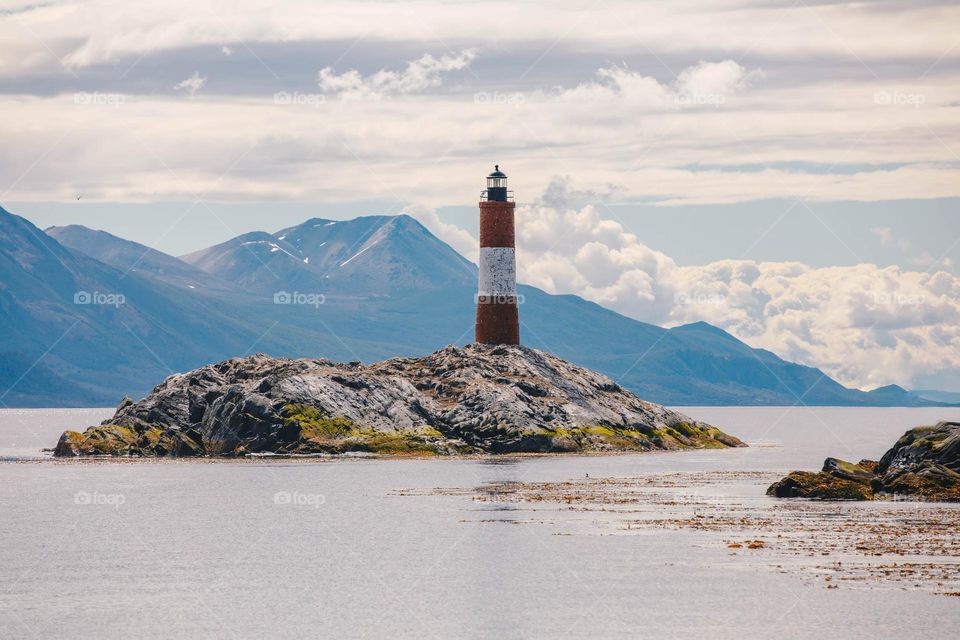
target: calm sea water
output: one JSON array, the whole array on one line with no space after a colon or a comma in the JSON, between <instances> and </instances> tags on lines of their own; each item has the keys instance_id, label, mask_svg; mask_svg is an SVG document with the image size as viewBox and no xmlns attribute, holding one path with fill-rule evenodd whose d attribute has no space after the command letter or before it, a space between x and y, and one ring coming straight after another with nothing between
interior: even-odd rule
<instances>
[{"instance_id":1,"label":"calm sea water","mask_svg":"<svg viewBox=\"0 0 960 640\"><path fill-rule=\"evenodd\" d=\"M849 459L877 458L909 427L960 417L957 409L695 408L683 410L750 442L750 449L602 457L562 457L497 460L353 460L228 462L58 462L39 450L54 445L61 430L95 424L112 410L0 410L0 604L0 637L139 638L183 637L244 638L279 637L548 637L805 638L954 637L960 617L958 599L907 590L832 590L730 558L725 550L698 543L696 532L656 531L617 536L557 513L553 521L539 526L502 524L531 518L519 505L478 503L465 496L396 496L396 490L475 486L495 480L539 481L683 471L817 469L828 454ZM764 486L748 482L718 487L742 500L765 501Z\"/></svg>"}]
</instances>

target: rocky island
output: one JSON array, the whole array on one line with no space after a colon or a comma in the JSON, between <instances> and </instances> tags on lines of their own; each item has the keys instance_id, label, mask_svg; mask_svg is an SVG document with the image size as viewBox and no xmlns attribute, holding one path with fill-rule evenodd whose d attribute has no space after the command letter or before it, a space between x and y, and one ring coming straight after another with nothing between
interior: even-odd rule
<instances>
[{"instance_id":1,"label":"rocky island","mask_svg":"<svg viewBox=\"0 0 960 640\"><path fill-rule=\"evenodd\" d=\"M863 460L855 464L834 458L827 458L821 472L794 471L768 488L767 495L785 498L799 497L826 500L871 500L877 497L904 496L933 501L960 502L960 422L942 422L934 426L922 426L909 430L879 461Z\"/></svg>"},{"instance_id":2,"label":"rocky island","mask_svg":"<svg viewBox=\"0 0 960 640\"><path fill-rule=\"evenodd\" d=\"M606 377L535 349L519 346L474 344L461 348L452 345L425 357L393 359L365 366L358 362L342 364L323 359L280 359L260 354L226 361L169 377L138 403L125 398L111 418L82 432L64 431L56 447L54 456L242 456L254 454L294 455L360 453L407 455L603 452L739 447L745 444L714 427L639 398Z\"/></svg>"}]
</instances>

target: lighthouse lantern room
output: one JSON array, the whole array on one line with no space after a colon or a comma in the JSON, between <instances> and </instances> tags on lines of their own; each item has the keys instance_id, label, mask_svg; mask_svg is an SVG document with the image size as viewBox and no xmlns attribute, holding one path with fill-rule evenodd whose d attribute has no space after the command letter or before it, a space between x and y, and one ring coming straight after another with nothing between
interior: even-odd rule
<instances>
[{"instance_id":1,"label":"lighthouse lantern room","mask_svg":"<svg viewBox=\"0 0 960 640\"><path fill-rule=\"evenodd\" d=\"M481 196L488 201L499 201L504 202L508 200L510 195L507 189L507 178L506 174L499 170L499 165L495 165L495 170L487 176L487 189Z\"/></svg>"}]
</instances>

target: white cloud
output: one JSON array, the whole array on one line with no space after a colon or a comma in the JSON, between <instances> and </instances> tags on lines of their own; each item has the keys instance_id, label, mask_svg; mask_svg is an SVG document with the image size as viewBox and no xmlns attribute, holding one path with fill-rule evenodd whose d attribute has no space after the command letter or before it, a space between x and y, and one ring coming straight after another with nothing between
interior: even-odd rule
<instances>
[{"instance_id":1,"label":"white cloud","mask_svg":"<svg viewBox=\"0 0 960 640\"><path fill-rule=\"evenodd\" d=\"M823 103L795 105L796 96L808 96L814 91L807 86L789 92L760 83L718 109L638 111L631 103L617 99L598 108L582 103L530 98L520 107L479 104L466 95L401 96L389 101L345 101L329 99L318 105L279 104L273 96L235 98L218 93L195 101L160 95L138 95L104 114L96 105L78 105L73 93L41 97L0 95L0 115L6 152L0 160L0 171L17 175L32 167L6 194L5 201L72 200L80 183L89 201L153 201L191 197L185 185L208 198L232 201L262 198L322 202L386 198L436 207L475 202L488 161L506 163L519 200L549 189L552 175L573 175L585 191L580 204L614 192L618 201L647 201L662 205L742 202L753 199L802 197L811 201L960 197L960 169L950 152L960 141L955 108L928 105L921 109L892 109L872 104L873 86L851 85L823 88ZM875 163L880 158L893 167L855 173L807 172L782 168L778 163ZM760 162L779 168L746 170L740 167Z\"/></svg>"},{"instance_id":2,"label":"white cloud","mask_svg":"<svg viewBox=\"0 0 960 640\"><path fill-rule=\"evenodd\" d=\"M447 55L437 58L429 54L408 62L402 71L384 69L365 77L354 69L337 75L331 67L326 67L318 73L318 82L322 91L336 94L343 99L378 99L391 95L419 93L426 89L442 85L442 74L468 68L478 53L476 49L466 49L457 54Z\"/></svg>"},{"instance_id":3,"label":"white cloud","mask_svg":"<svg viewBox=\"0 0 960 640\"><path fill-rule=\"evenodd\" d=\"M187 183L211 199L246 200L264 197L318 201L389 198L441 206L474 201L476 167L499 160L515 170L518 199L546 190L553 175L574 175L586 191L667 206L801 197L810 201L871 200L960 197L960 167L952 150L960 146L956 101L956 69L947 56L923 77L918 60L935 61L956 39L949 22L960 8L915 6L899 9L895 23L867 3L784 6L772 1L730 7L711 1L651 4L611 0L586 30L578 3L477 3L305 2L294 0L267 14L248 0L232 3L228 20L219 12L186 11L178 0L141 3L137 12L109 13L109 3L42 3L5 20L25 27L0 40L0 77L15 77L14 87L30 86L35 76L38 95L0 94L0 121L5 123L0 171L17 175L32 167L5 195L5 200L70 200L81 182L89 200L149 200L182 198ZM192 101L171 99L169 81L137 77L146 65L181 64L186 55L158 55L178 46L215 53L225 43L242 41L288 84L302 72L297 41L324 50L355 37L363 41L348 52L337 45L317 69L348 53L335 69L327 67L317 79L331 100L308 86L282 88L257 59L244 61L258 80L241 84L218 75L216 94ZM106 117L76 103L73 83L56 58L82 77L117 81L112 93L137 92ZM630 59L642 72L620 65L606 66L593 76L576 65L562 69L564 85L552 93L541 90L559 72L553 55L535 59L559 35L565 35L554 51L563 65L574 52L590 60ZM403 61L393 53L437 48L437 33L450 42L489 47L485 66L473 76L475 49ZM881 91L924 96L923 107L876 104ZM365 73L345 67L353 57L390 59L379 72ZM210 92L205 78L197 73L176 86L188 95ZM849 72L852 51L868 65L881 62L877 75ZM499 101L488 91L495 81L516 100ZM393 99L344 101L334 96ZM767 75L758 80L759 58ZM108 61L112 68L85 69ZM292 89L292 99L276 99Z\"/></svg>"},{"instance_id":4,"label":"white cloud","mask_svg":"<svg viewBox=\"0 0 960 640\"><path fill-rule=\"evenodd\" d=\"M911 250L913 244L907 239L902 237L890 227L876 227L870 229L870 232L878 238L882 247L894 247L903 252L907 252ZM915 258L912 261L916 266L930 267L934 259L930 258L925 261ZM945 263L943 266L949 269L949 265Z\"/></svg>"},{"instance_id":5,"label":"white cloud","mask_svg":"<svg viewBox=\"0 0 960 640\"><path fill-rule=\"evenodd\" d=\"M924 268L928 270L941 269L951 269L953 264L951 259L943 256L935 257L927 251L922 251L920 254L912 258L910 262L915 266Z\"/></svg>"},{"instance_id":6,"label":"white cloud","mask_svg":"<svg viewBox=\"0 0 960 640\"><path fill-rule=\"evenodd\" d=\"M224 45L222 45L220 50L223 55L229 57L233 55L234 51L233 49L228 46Z\"/></svg>"},{"instance_id":7,"label":"white cloud","mask_svg":"<svg viewBox=\"0 0 960 640\"><path fill-rule=\"evenodd\" d=\"M889 227L876 227L870 229L871 233L876 236L877 236L880 242L881 246L889 247L894 245L894 237L892 229Z\"/></svg>"},{"instance_id":8,"label":"white cloud","mask_svg":"<svg viewBox=\"0 0 960 640\"><path fill-rule=\"evenodd\" d=\"M912 379L938 372L956 371L960 365L960 278L943 271L929 273L865 264L848 267L813 268L804 264L725 260L699 266L679 266L668 256L645 245L617 221L605 218L597 208L560 209L534 204L518 210L518 250L520 279L553 293L575 293L637 319L669 326L703 320L725 329L752 346L769 349L783 358L821 368L843 383L865 389L892 383L909 385Z\"/></svg>"},{"instance_id":9,"label":"white cloud","mask_svg":"<svg viewBox=\"0 0 960 640\"><path fill-rule=\"evenodd\" d=\"M18 56L25 45L37 49L36 40L43 42L73 69L146 53L205 44L242 41L255 48L257 43L328 40L351 41L356 39L436 43L439 34L448 42L476 42L495 37L500 43L555 42L559 36L571 48L634 52L638 43L660 55L682 52L741 51L793 60L816 59L831 55L862 60L867 64L893 56L934 61L955 43L958 8L944 3L905 3L892 14L886 3L785 3L772 0L732 5L711 0L673 3L639 3L634 0L610 0L601 8L592 8L586 21L581 2L520 3L503 0L470 3L418 0L411 2L331 0L289 0L265 13L262 3L251 0L232 1L228 9L198 10L196 0L141 1L137 11L117 12L112 0L91 0L87 2L38 2L8 18L18 22L0 47L0 74L25 65L54 67L59 63L46 50L43 56Z\"/></svg>"},{"instance_id":10,"label":"white cloud","mask_svg":"<svg viewBox=\"0 0 960 640\"><path fill-rule=\"evenodd\" d=\"M685 107L708 106L720 107L737 92L747 87L751 80L761 77L761 71L755 70L750 72L737 62L728 59L720 62L701 62L696 65L683 69L671 84L663 84L652 77L633 72L624 66L613 66L599 69L596 74L600 79L577 85L573 89L560 90L557 95L559 100L569 102L606 102L618 99L634 106L652 109L673 109Z\"/></svg>"},{"instance_id":11,"label":"white cloud","mask_svg":"<svg viewBox=\"0 0 960 640\"><path fill-rule=\"evenodd\" d=\"M207 77L201 76L198 71L194 71L194 73L188 78L174 86L174 90L181 90L191 96L195 95L207 82Z\"/></svg>"},{"instance_id":12,"label":"white cloud","mask_svg":"<svg viewBox=\"0 0 960 640\"><path fill-rule=\"evenodd\" d=\"M673 95L669 88L663 85L653 78L634 73L621 66L614 66L599 69L596 74L601 79L580 84L573 88L559 91L557 96L559 100L576 103L583 102L606 102L621 98L630 103L653 108L669 108L674 106Z\"/></svg>"}]
</instances>

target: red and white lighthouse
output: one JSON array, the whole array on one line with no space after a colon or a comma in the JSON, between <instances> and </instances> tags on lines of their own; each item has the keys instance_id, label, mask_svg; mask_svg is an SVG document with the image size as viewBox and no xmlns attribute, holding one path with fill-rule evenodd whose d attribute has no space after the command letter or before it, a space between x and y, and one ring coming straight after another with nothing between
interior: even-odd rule
<instances>
[{"instance_id":1,"label":"red and white lighthouse","mask_svg":"<svg viewBox=\"0 0 960 640\"><path fill-rule=\"evenodd\" d=\"M515 204L507 187L507 177L495 164L495 170L487 176L487 189L481 194L480 211L480 238L479 283L476 318L476 342L482 344L520 344L520 331L516 277L515 230Z\"/></svg>"}]
</instances>

